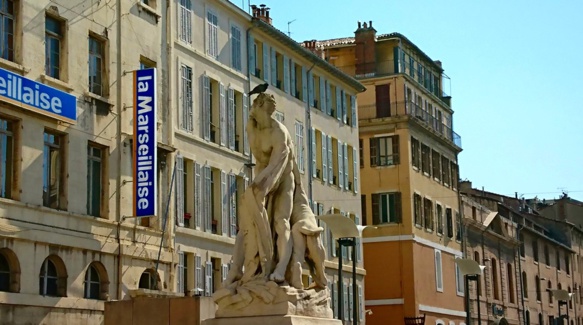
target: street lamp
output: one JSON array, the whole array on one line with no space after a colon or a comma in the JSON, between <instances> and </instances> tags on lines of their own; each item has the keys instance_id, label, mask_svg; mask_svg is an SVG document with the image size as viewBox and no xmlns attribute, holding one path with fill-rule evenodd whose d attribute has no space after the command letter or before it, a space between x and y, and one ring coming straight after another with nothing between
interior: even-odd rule
<instances>
[{"instance_id":1,"label":"street lamp","mask_svg":"<svg viewBox=\"0 0 583 325\"><path fill-rule=\"evenodd\" d=\"M338 319L344 321L344 314L342 270L343 265L342 256L342 247L353 247L352 252L352 286L353 306L352 310L353 314L353 324L358 324L358 304L356 300L358 296L357 292L356 277L356 259L357 239L361 237L362 232L366 226L356 225L352 219L340 214L330 214L328 215L316 216L325 223L330 230L334 239L336 239L339 245L338 260L338 275L339 279L338 286Z\"/></svg>"},{"instance_id":2,"label":"street lamp","mask_svg":"<svg viewBox=\"0 0 583 325\"><path fill-rule=\"evenodd\" d=\"M480 278L480 276L485 268L485 266L479 264L475 261L471 259L457 258L456 257L455 262L459 269L459 271L464 278L465 293L465 297L466 305L465 303L466 315L466 324L471 325L470 308L469 285L469 280L475 281L477 285L477 302L478 324L481 324L480 298L480 286L478 285Z\"/></svg>"},{"instance_id":3,"label":"street lamp","mask_svg":"<svg viewBox=\"0 0 583 325\"><path fill-rule=\"evenodd\" d=\"M560 289L551 289L553 290L549 290L556 299L557 299L558 303L558 314L559 320L564 316L566 316L567 321L569 318L569 312L568 301L571 300L573 294L568 292L568 291ZM567 314L565 315L561 315L561 306L565 304Z\"/></svg>"}]
</instances>

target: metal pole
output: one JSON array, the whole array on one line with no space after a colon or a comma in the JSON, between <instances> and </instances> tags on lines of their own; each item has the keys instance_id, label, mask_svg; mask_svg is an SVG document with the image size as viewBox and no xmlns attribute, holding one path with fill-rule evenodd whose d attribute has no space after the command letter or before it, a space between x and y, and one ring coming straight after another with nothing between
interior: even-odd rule
<instances>
[{"instance_id":1,"label":"metal pole","mask_svg":"<svg viewBox=\"0 0 583 325\"><path fill-rule=\"evenodd\" d=\"M481 284L480 280L480 276L479 273L476 277L477 295L477 303L478 321L478 325L482 325L481 322L481 315L480 304L481 306L480 297L481 293L480 290Z\"/></svg>"},{"instance_id":2,"label":"metal pole","mask_svg":"<svg viewBox=\"0 0 583 325\"><path fill-rule=\"evenodd\" d=\"M155 266L155 273L156 277L153 281L157 281L158 274L158 270L160 261L161 252L164 241L165 230L166 230L167 217L169 209L170 201L174 184L175 176L176 165L176 161L175 161L169 190L167 203L166 206L165 211L162 222L162 229L161 240L159 248L158 255ZM157 286L157 282L156 282L156 286L157 290L161 290L163 288L158 288Z\"/></svg>"},{"instance_id":3,"label":"metal pole","mask_svg":"<svg viewBox=\"0 0 583 325\"><path fill-rule=\"evenodd\" d=\"M357 294L356 273L356 239L354 236L352 239L352 262L353 260L352 267L352 291L353 299L352 297L353 307L353 324L357 324L359 323L358 314Z\"/></svg>"},{"instance_id":4,"label":"metal pole","mask_svg":"<svg viewBox=\"0 0 583 325\"><path fill-rule=\"evenodd\" d=\"M339 279L337 283L338 287L338 319L343 321L343 291L342 270L342 242L340 238L338 238L337 243L338 241L338 246L339 248L337 252L338 256L338 275Z\"/></svg>"},{"instance_id":5,"label":"metal pole","mask_svg":"<svg viewBox=\"0 0 583 325\"><path fill-rule=\"evenodd\" d=\"M465 300L466 320L466 324L469 325L471 324L470 309L469 289L469 275L465 275L464 279L465 281Z\"/></svg>"}]
</instances>

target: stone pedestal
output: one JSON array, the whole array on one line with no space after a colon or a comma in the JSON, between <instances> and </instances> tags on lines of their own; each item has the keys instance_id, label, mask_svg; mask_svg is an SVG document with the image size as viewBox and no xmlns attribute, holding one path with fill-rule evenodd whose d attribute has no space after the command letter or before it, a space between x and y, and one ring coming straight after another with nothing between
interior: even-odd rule
<instances>
[{"instance_id":1,"label":"stone pedestal","mask_svg":"<svg viewBox=\"0 0 583 325\"><path fill-rule=\"evenodd\" d=\"M237 317L232 317L209 319L202 322L202 325L342 325L342 321L335 319L290 315L286 315L284 316L259 316Z\"/></svg>"}]
</instances>

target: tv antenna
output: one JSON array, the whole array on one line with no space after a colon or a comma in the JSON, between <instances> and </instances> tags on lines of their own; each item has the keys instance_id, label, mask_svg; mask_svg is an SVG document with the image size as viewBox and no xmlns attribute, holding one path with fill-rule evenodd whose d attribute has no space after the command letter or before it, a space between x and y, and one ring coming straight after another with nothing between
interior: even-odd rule
<instances>
[{"instance_id":1,"label":"tv antenna","mask_svg":"<svg viewBox=\"0 0 583 325\"><path fill-rule=\"evenodd\" d=\"M291 23L295 22L297 19L293 19L295 20L289 21L287 22L288 28L288 36L291 37L291 33L290 28Z\"/></svg>"}]
</instances>

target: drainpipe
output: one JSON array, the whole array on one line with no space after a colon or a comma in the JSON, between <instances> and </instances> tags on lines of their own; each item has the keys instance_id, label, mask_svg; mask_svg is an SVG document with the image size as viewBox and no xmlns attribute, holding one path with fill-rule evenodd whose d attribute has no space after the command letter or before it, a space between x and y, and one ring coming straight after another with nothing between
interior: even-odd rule
<instances>
[{"instance_id":1,"label":"drainpipe","mask_svg":"<svg viewBox=\"0 0 583 325\"><path fill-rule=\"evenodd\" d=\"M122 116L122 48L121 39L122 33L121 20L122 16L121 11L121 0L117 0L116 5L117 22L116 39L117 54L116 63L116 74L118 78L116 88L116 106L117 122L116 129L117 168L116 183L117 187L116 194L116 202L117 236L118 249L117 262L117 274L116 278L117 286L117 299L121 301L122 289L122 260L121 229L121 186L122 142L122 124L121 120Z\"/></svg>"},{"instance_id":2,"label":"drainpipe","mask_svg":"<svg viewBox=\"0 0 583 325\"><path fill-rule=\"evenodd\" d=\"M311 128L311 120L310 97L309 98L310 91L310 80L308 79L310 71L315 67L316 63L315 61L310 68L306 72L306 80L308 84L307 91L306 116L306 129L310 135L309 140L310 138L310 145L308 145L308 157L310 162L308 166L308 193L309 201L313 206L313 170L314 166L312 165L312 161L313 149L311 143L313 142Z\"/></svg>"}]
</instances>

